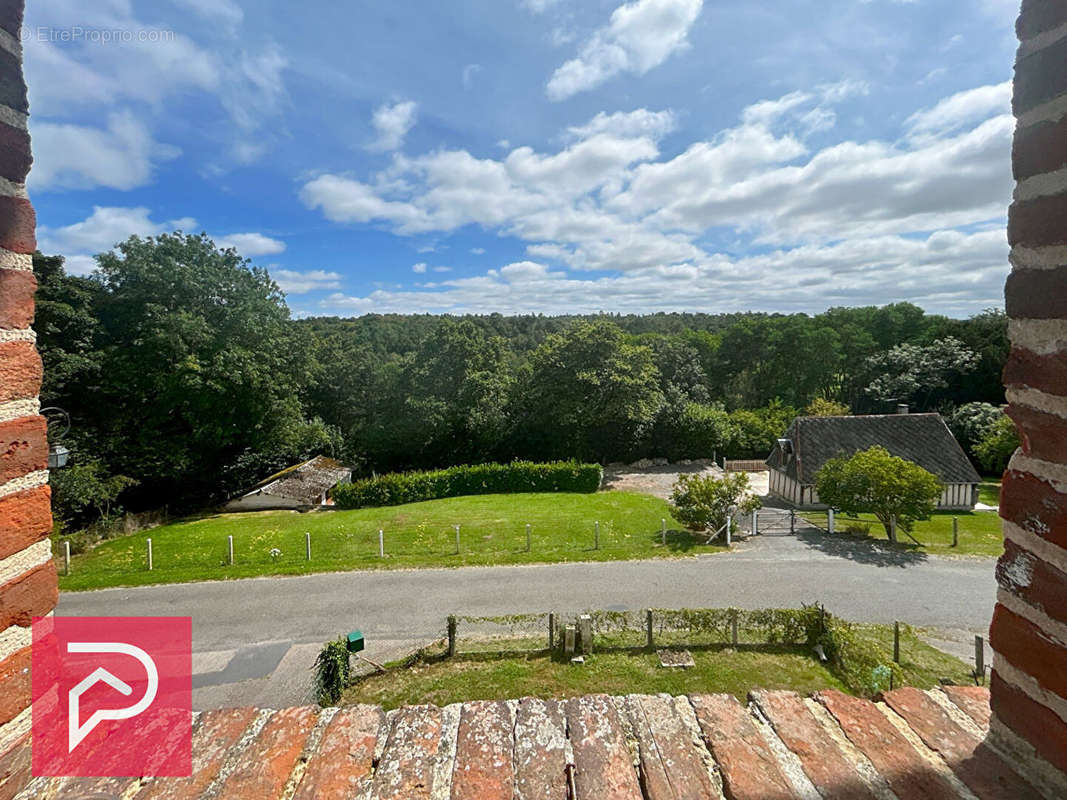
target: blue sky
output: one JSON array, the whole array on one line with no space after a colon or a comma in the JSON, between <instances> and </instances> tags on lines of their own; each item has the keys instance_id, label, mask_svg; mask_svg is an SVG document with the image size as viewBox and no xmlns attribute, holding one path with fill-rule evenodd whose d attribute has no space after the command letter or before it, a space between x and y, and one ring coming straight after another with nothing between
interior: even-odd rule
<instances>
[{"instance_id":1,"label":"blue sky","mask_svg":"<svg viewBox=\"0 0 1067 800\"><path fill-rule=\"evenodd\" d=\"M820 311L830 306L908 301L958 317L1001 304L1008 250L1003 229L1010 196L1010 80L1014 49L1014 0L745 0L505 0L281 2L236 0L51 0L30 5L23 34L36 162L30 180L42 251L66 255L71 272L91 271L92 256L131 234L202 230L272 271L297 316L373 312Z\"/></svg>"}]
</instances>

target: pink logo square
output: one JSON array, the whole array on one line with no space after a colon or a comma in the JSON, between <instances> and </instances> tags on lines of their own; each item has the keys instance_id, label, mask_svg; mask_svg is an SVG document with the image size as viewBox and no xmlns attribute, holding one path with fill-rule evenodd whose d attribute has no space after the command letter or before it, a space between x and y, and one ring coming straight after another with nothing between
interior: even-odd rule
<instances>
[{"instance_id":1,"label":"pink logo square","mask_svg":"<svg viewBox=\"0 0 1067 800\"><path fill-rule=\"evenodd\" d=\"M191 774L191 617L52 617L32 620L32 773L37 776L187 776Z\"/></svg>"}]
</instances>

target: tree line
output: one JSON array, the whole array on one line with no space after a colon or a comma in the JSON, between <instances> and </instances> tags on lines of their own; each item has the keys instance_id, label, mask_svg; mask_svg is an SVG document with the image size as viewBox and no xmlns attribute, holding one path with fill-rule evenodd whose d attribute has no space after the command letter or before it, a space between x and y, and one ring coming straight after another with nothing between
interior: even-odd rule
<instances>
[{"instance_id":1,"label":"tree line","mask_svg":"<svg viewBox=\"0 0 1067 800\"><path fill-rule=\"evenodd\" d=\"M292 319L283 294L267 273L231 250L219 250L206 235L173 234L130 239L97 257L97 270L88 277L66 275L61 257L36 254L33 265L39 284L36 328L46 373L41 400L69 411L73 425L65 444L75 452L70 467L53 475L59 515L78 525L113 507L187 509L221 500L281 467L321 452L342 459L360 474L514 459L619 461L647 457L764 457L797 413L883 413L906 401L917 410L951 411L971 402L996 411L1004 398L999 376L1008 351L1005 315L992 309L965 320L930 315L912 304L833 309L818 315L749 313L562 316L522 315L377 315Z\"/></svg>"}]
</instances>

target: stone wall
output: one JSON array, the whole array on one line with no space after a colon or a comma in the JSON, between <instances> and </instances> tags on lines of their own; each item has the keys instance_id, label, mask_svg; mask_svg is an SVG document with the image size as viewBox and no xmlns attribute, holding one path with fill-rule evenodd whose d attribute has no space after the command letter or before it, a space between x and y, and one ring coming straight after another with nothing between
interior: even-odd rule
<instances>
[{"instance_id":1,"label":"stone wall","mask_svg":"<svg viewBox=\"0 0 1067 800\"><path fill-rule=\"evenodd\" d=\"M1012 165L1017 183L1009 220L1012 271L1005 290L1012 349L1004 374L1011 414L1019 429L1023 446L1009 464L1000 501L1007 549L998 565L998 600L990 636L995 655L991 686L994 717L991 731L999 745L1067 772L1067 67L1067 3L1062 0L1024 0L1017 26L1020 45L1017 55L1013 107L1017 122Z\"/></svg>"},{"instance_id":2,"label":"stone wall","mask_svg":"<svg viewBox=\"0 0 1067 800\"><path fill-rule=\"evenodd\" d=\"M33 330L35 280L32 270L32 254L35 248L35 216L24 185L32 161L27 123L28 106L19 36L24 0L0 0L0 751L26 733L29 726L31 617L50 614L57 601L57 579L48 538L51 527L50 494L48 485L46 423L39 413L39 392L42 373Z\"/></svg>"}]
</instances>

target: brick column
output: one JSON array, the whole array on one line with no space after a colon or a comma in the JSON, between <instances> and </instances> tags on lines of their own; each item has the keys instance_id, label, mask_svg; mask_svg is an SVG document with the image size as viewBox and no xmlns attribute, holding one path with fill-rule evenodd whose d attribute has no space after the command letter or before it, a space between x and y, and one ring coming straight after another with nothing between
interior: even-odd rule
<instances>
[{"instance_id":1,"label":"brick column","mask_svg":"<svg viewBox=\"0 0 1067 800\"><path fill-rule=\"evenodd\" d=\"M1023 440L1006 473L1000 505L1005 537L1005 552L997 565L998 599L989 640L995 652L991 687L994 718L990 730L995 742L1054 780L1062 780L1067 772L1067 66L1067 3L1062 0L1024 0L1016 28L1020 41L1016 63L1013 108L1017 121L1013 152L1013 171L1017 182L1008 227L1012 269L1005 291L1012 349L1004 374L1011 414Z\"/></svg>"},{"instance_id":2,"label":"brick column","mask_svg":"<svg viewBox=\"0 0 1067 800\"><path fill-rule=\"evenodd\" d=\"M27 733L29 726L29 667L31 617L50 613L57 601L57 580L48 537L51 527L50 496L48 487L46 425L38 410L41 369L33 329L35 279L32 270L32 254L35 248L35 218L24 184L32 160L27 125L28 103L22 71L22 49L18 38L23 14L23 0L0 0L0 753Z\"/></svg>"}]
</instances>

